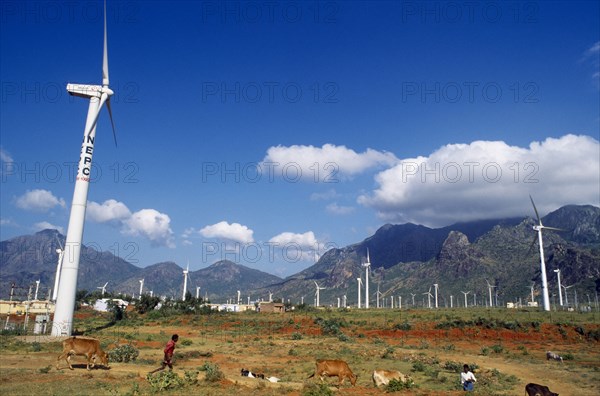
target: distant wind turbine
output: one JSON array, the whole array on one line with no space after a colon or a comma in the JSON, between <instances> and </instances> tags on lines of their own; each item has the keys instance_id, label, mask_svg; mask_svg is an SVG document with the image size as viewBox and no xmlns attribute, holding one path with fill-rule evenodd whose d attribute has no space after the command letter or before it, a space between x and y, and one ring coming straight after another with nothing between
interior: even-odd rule
<instances>
[{"instance_id":1,"label":"distant wind turbine","mask_svg":"<svg viewBox=\"0 0 600 396\"><path fill-rule=\"evenodd\" d=\"M139 280L140 284L139 299L141 300L142 295L143 291L144 279L140 279L142 280Z\"/></svg>"},{"instance_id":2,"label":"distant wind turbine","mask_svg":"<svg viewBox=\"0 0 600 396\"><path fill-rule=\"evenodd\" d=\"M326 289L324 287L320 287L316 281L314 281L316 288L315 297L316 295L316 305L314 306L319 307L320 305L320 290Z\"/></svg>"},{"instance_id":3,"label":"distant wind turbine","mask_svg":"<svg viewBox=\"0 0 600 396\"><path fill-rule=\"evenodd\" d=\"M569 306L568 299L568 294L567 290L575 285L565 286L567 285L562 285L563 289L564 287L565 297L565 303L568 307Z\"/></svg>"},{"instance_id":4,"label":"distant wind turbine","mask_svg":"<svg viewBox=\"0 0 600 396\"><path fill-rule=\"evenodd\" d=\"M564 231L560 229L551 227L547 227L543 225L540 217L532 197L530 194L530 199L534 209L538 223L538 224L533 226L533 228L538 234L538 238L540 258L540 263L542 283L543 307L545 311L550 311L550 304L546 271L546 267L545 262L543 246L542 230L547 229L547 230ZM531 246L535 243L535 238L534 240Z\"/></svg>"},{"instance_id":5,"label":"distant wind turbine","mask_svg":"<svg viewBox=\"0 0 600 396\"><path fill-rule=\"evenodd\" d=\"M39 286L41 281L41 280L37 280L36 282L35 280L36 286L34 297L34 300L37 301L38 297Z\"/></svg>"},{"instance_id":6,"label":"distant wind turbine","mask_svg":"<svg viewBox=\"0 0 600 396\"><path fill-rule=\"evenodd\" d=\"M184 279L183 290L182 301L185 301L186 299L187 285L189 270L189 260L186 267L186 268L183 272Z\"/></svg>"},{"instance_id":7,"label":"distant wind turbine","mask_svg":"<svg viewBox=\"0 0 600 396\"><path fill-rule=\"evenodd\" d=\"M435 307L437 310L438 306L438 284L436 284L438 283L434 284L435 300Z\"/></svg>"},{"instance_id":8,"label":"distant wind turbine","mask_svg":"<svg viewBox=\"0 0 600 396\"><path fill-rule=\"evenodd\" d=\"M412 293L410 293L412 297L412 305L414 308L415 304L415 298L416 294Z\"/></svg>"},{"instance_id":9,"label":"distant wind turbine","mask_svg":"<svg viewBox=\"0 0 600 396\"><path fill-rule=\"evenodd\" d=\"M62 264L60 286L58 291L52 336L71 335L72 330L78 274L90 178L97 122L102 106L106 103L107 108L113 129L113 136L116 144L116 137L110 104L110 96L114 93L109 87L106 3L104 3L104 42L102 72L102 85L67 84L67 90L71 95L89 99L89 105L74 190L65 247L70 249L66 262Z\"/></svg>"},{"instance_id":10,"label":"distant wind turbine","mask_svg":"<svg viewBox=\"0 0 600 396\"><path fill-rule=\"evenodd\" d=\"M361 265L365 268L365 305L365 309L369 309L369 273L371 264L370 263L369 250L367 247L367 261Z\"/></svg>"},{"instance_id":11,"label":"distant wind turbine","mask_svg":"<svg viewBox=\"0 0 600 396\"><path fill-rule=\"evenodd\" d=\"M486 279L487 287L488 285L489 297L489 306L491 307L493 306L492 293L492 289L496 287L497 286L492 286Z\"/></svg>"},{"instance_id":12,"label":"distant wind turbine","mask_svg":"<svg viewBox=\"0 0 600 396\"><path fill-rule=\"evenodd\" d=\"M427 295L428 301L428 308L431 309L431 298L434 296L431 293L431 286L428 291L429 292L422 293L423 295Z\"/></svg>"},{"instance_id":13,"label":"distant wind turbine","mask_svg":"<svg viewBox=\"0 0 600 396\"><path fill-rule=\"evenodd\" d=\"M58 254L58 258L56 271L55 280L52 299L54 301L56 301L58 292L60 276L62 264L64 253L64 249L58 237L58 236L55 235L56 241L58 242L59 248L56 249L56 253Z\"/></svg>"},{"instance_id":14,"label":"distant wind turbine","mask_svg":"<svg viewBox=\"0 0 600 396\"><path fill-rule=\"evenodd\" d=\"M563 304L562 293L561 286L561 282L560 273L561 273L560 269L555 269L554 272L557 273L558 284L559 296L559 304L562 308Z\"/></svg>"},{"instance_id":15,"label":"distant wind turbine","mask_svg":"<svg viewBox=\"0 0 600 396\"><path fill-rule=\"evenodd\" d=\"M379 290L380 285L378 283L377 287L376 298L376 302L377 308L380 308L380 297L381 297L383 293Z\"/></svg>"},{"instance_id":16,"label":"distant wind turbine","mask_svg":"<svg viewBox=\"0 0 600 396\"><path fill-rule=\"evenodd\" d=\"M362 280L359 276L359 278L357 278L358 286L358 304L357 306L359 310L361 307L361 292Z\"/></svg>"},{"instance_id":17,"label":"distant wind turbine","mask_svg":"<svg viewBox=\"0 0 600 396\"><path fill-rule=\"evenodd\" d=\"M470 291L465 292L463 291L460 292L464 294L465 304L465 308L467 308L468 307L467 296L470 292Z\"/></svg>"},{"instance_id":18,"label":"distant wind turbine","mask_svg":"<svg viewBox=\"0 0 600 396\"><path fill-rule=\"evenodd\" d=\"M103 298L106 290L107 284L110 282L106 282L104 286L96 287L99 289L101 289L101 294Z\"/></svg>"}]
</instances>

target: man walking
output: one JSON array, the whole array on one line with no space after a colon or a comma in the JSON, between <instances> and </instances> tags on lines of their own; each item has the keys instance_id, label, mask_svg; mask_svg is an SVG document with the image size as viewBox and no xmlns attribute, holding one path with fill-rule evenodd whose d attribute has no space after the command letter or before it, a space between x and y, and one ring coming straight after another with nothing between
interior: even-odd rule
<instances>
[{"instance_id":1,"label":"man walking","mask_svg":"<svg viewBox=\"0 0 600 396\"><path fill-rule=\"evenodd\" d=\"M172 362L172 358L174 353L175 346L179 338L177 334L173 334L171 339L166 345L164 352L164 358L162 363L160 367L150 372L149 374L152 374L158 371L164 370L167 365L171 372L173 368Z\"/></svg>"}]
</instances>

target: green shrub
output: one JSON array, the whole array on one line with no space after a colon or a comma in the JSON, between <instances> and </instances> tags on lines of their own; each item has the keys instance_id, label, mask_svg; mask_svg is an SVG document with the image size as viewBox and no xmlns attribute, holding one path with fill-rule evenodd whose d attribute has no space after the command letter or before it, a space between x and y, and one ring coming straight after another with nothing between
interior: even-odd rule
<instances>
[{"instance_id":1,"label":"green shrub","mask_svg":"<svg viewBox=\"0 0 600 396\"><path fill-rule=\"evenodd\" d=\"M405 322L396 324L393 327L394 330L398 330L407 331L411 330L412 328L411 324L406 321Z\"/></svg>"},{"instance_id":2,"label":"green shrub","mask_svg":"<svg viewBox=\"0 0 600 396\"><path fill-rule=\"evenodd\" d=\"M303 391L302 396L334 396L335 394L326 384L322 383L316 384L312 383L306 386L305 386Z\"/></svg>"},{"instance_id":3,"label":"green shrub","mask_svg":"<svg viewBox=\"0 0 600 396\"><path fill-rule=\"evenodd\" d=\"M381 357L383 359L393 359L394 357L394 353L395 351L393 347L388 347L384 352Z\"/></svg>"},{"instance_id":4,"label":"green shrub","mask_svg":"<svg viewBox=\"0 0 600 396\"><path fill-rule=\"evenodd\" d=\"M411 389L415 387L414 381L410 378L405 382L395 379L390 380L388 384L385 389L386 389L386 392L396 392L401 391L407 389Z\"/></svg>"},{"instance_id":5,"label":"green shrub","mask_svg":"<svg viewBox=\"0 0 600 396\"><path fill-rule=\"evenodd\" d=\"M291 339L294 340L301 340L302 338L302 334L298 332L294 332L293 334L292 332Z\"/></svg>"},{"instance_id":6,"label":"green shrub","mask_svg":"<svg viewBox=\"0 0 600 396\"><path fill-rule=\"evenodd\" d=\"M504 347L502 345L498 344L491 346L492 353L493 352L497 354L500 354L504 351Z\"/></svg>"},{"instance_id":7,"label":"green shrub","mask_svg":"<svg viewBox=\"0 0 600 396\"><path fill-rule=\"evenodd\" d=\"M412 370L416 372L424 372L426 368L425 364L423 362L419 361L415 361L412 366Z\"/></svg>"},{"instance_id":8,"label":"green shrub","mask_svg":"<svg viewBox=\"0 0 600 396\"><path fill-rule=\"evenodd\" d=\"M39 369L38 368L38 372L44 374L46 374L50 372L52 366L50 365L47 366Z\"/></svg>"},{"instance_id":9,"label":"green shrub","mask_svg":"<svg viewBox=\"0 0 600 396\"><path fill-rule=\"evenodd\" d=\"M186 339L182 340L180 344L183 346L189 346L193 344L193 341L190 339Z\"/></svg>"},{"instance_id":10,"label":"green shrub","mask_svg":"<svg viewBox=\"0 0 600 396\"><path fill-rule=\"evenodd\" d=\"M570 353L567 353L562 355L564 361L565 360L574 360L574 355Z\"/></svg>"},{"instance_id":11,"label":"green shrub","mask_svg":"<svg viewBox=\"0 0 600 396\"><path fill-rule=\"evenodd\" d=\"M33 351L36 352L40 352L42 349L42 347L40 343L38 342L33 342L31 345Z\"/></svg>"},{"instance_id":12,"label":"green shrub","mask_svg":"<svg viewBox=\"0 0 600 396\"><path fill-rule=\"evenodd\" d=\"M444 365L444 369L457 373L461 372L462 368L462 364L454 361L446 361Z\"/></svg>"},{"instance_id":13,"label":"green shrub","mask_svg":"<svg viewBox=\"0 0 600 396\"><path fill-rule=\"evenodd\" d=\"M205 380L209 382L215 382L219 381L225 377L223 373L217 364L208 362L205 362L203 366L199 369L206 372L205 376Z\"/></svg>"},{"instance_id":14,"label":"green shrub","mask_svg":"<svg viewBox=\"0 0 600 396\"><path fill-rule=\"evenodd\" d=\"M490 351L488 347L482 347L481 350L481 354L484 356L488 356Z\"/></svg>"},{"instance_id":15,"label":"green shrub","mask_svg":"<svg viewBox=\"0 0 600 396\"><path fill-rule=\"evenodd\" d=\"M119 345L114 349L108 352L110 362L124 362L126 363L131 361L135 361L139 355L139 350L128 343L124 345Z\"/></svg>"},{"instance_id":16,"label":"green shrub","mask_svg":"<svg viewBox=\"0 0 600 396\"><path fill-rule=\"evenodd\" d=\"M156 375L148 374L146 378L149 383L151 388L153 392L160 392L169 389L175 389L180 388L184 386L184 382L175 372L171 371L161 371Z\"/></svg>"}]
</instances>

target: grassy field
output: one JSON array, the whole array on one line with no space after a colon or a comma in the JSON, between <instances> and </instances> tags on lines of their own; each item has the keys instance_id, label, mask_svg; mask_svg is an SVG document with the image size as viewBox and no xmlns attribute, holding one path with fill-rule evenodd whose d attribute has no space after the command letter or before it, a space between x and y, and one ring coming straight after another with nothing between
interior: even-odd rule
<instances>
[{"instance_id":1,"label":"grassy field","mask_svg":"<svg viewBox=\"0 0 600 396\"><path fill-rule=\"evenodd\" d=\"M410 375L414 381L414 388L399 390L398 394L423 395L461 395L458 371L464 362L471 365L478 380L475 393L482 395L522 395L527 382L543 383L562 395L600 395L600 315L596 313L552 312L495 309L375 310L368 311L326 310L295 311L282 314L232 313L163 316L156 312L146 315L129 313L127 318L109 326L110 315L78 310L74 328L85 335L98 338L105 349L116 353L115 348L127 345L139 355L130 362L111 362L111 369L97 368L87 372L84 357L73 357L75 371L70 371L63 359L59 371L54 366L62 348L60 340L47 336L22 337L6 334L0 339L0 394L11 395L141 395L158 393L200 395L378 395L386 391L374 387L370 376L374 369L394 369ZM348 382L337 388L337 378L326 381L328 386L318 386L319 380L307 379L313 372L316 358L344 359L359 377L354 388ZM181 336L176 350L174 375L156 374L149 380L146 373L160 365L163 347L174 332ZM279 378L278 384L240 376L241 368ZM565 357L564 363L546 360L545 353L548 349Z\"/></svg>"}]
</instances>

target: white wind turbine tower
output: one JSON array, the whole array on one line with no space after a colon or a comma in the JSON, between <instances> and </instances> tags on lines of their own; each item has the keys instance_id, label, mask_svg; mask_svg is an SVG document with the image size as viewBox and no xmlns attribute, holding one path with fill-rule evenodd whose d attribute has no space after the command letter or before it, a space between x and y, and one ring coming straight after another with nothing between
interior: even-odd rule
<instances>
[{"instance_id":1,"label":"white wind turbine tower","mask_svg":"<svg viewBox=\"0 0 600 396\"><path fill-rule=\"evenodd\" d=\"M201 287L199 286L197 286L196 289L196 299L199 299L199 295Z\"/></svg>"},{"instance_id":2,"label":"white wind turbine tower","mask_svg":"<svg viewBox=\"0 0 600 396\"><path fill-rule=\"evenodd\" d=\"M36 282L35 280L36 286L34 297L34 300L37 301L38 295L39 287L41 280L37 280Z\"/></svg>"},{"instance_id":3,"label":"white wind turbine tower","mask_svg":"<svg viewBox=\"0 0 600 396\"><path fill-rule=\"evenodd\" d=\"M567 290L575 285L565 286L567 285L562 285L563 290L564 288L565 296L565 304L568 308L569 303L568 302L568 295Z\"/></svg>"},{"instance_id":4,"label":"white wind turbine tower","mask_svg":"<svg viewBox=\"0 0 600 396\"><path fill-rule=\"evenodd\" d=\"M464 294L465 304L465 308L467 308L468 307L467 296L470 292L470 291L465 292L463 291L460 292Z\"/></svg>"},{"instance_id":5,"label":"white wind turbine tower","mask_svg":"<svg viewBox=\"0 0 600 396\"><path fill-rule=\"evenodd\" d=\"M533 228L538 234L538 238L540 258L540 266L541 270L542 284L543 306L545 311L550 311L550 304L548 288L546 270L544 255L543 245L542 230L545 229L559 231L564 231L558 228L548 227L544 226L542 223L536 207L532 198L530 194L530 199L534 209L538 223L538 224L533 226ZM535 243L535 238L534 240L531 246Z\"/></svg>"},{"instance_id":6,"label":"white wind turbine tower","mask_svg":"<svg viewBox=\"0 0 600 396\"><path fill-rule=\"evenodd\" d=\"M183 290L182 301L185 301L186 297L187 288L187 284L189 271L189 260L186 267L186 268L183 272L184 279Z\"/></svg>"},{"instance_id":7,"label":"white wind turbine tower","mask_svg":"<svg viewBox=\"0 0 600 396\"><path fill-rule=\"evenodd\" d=\"M361 307L361 292L362 280L359 276L359 278L357 278L358 286L358 309L362 308Z\"/></svg>"},{"instance_id":8,"label":"white wind turbine tower","mask_svg":"<svg viewBox=\"0 0 600 396\"><path fill-rule=\"evenodd\" d=\"M531 287L530 285L531 293L531 301L533 304L534 300L534 289L535 283L532 283Z\"/></svg>"},{"instance_id":9,"label":"white wind turbine tower","mask_svg":"<svg viewBox=\"0 0 600 396\"><path fill-rule=\"evenodd\" d=\"M488 285L489 297L489 306L491 307L493 306L492 293L492 289L496 287L497 286L492 286L486 279L487 287Z\"/></svg>"},{"instance_id":10,"label":"white wind turbine tower","mask_svg":"<svg viewBox=\"0 0 600 396\"><path fill-rule=\"evenodd\" d=\"M560 269L555 269L554 272L557 273L558 284L559 296L559 303L562 308L563 305L562 292L561 288Z\"/></svg>"},{"instance_id":11,"label":"white wind turbine tower","mask_svg":"<svg viewBox=\"0 0 600 396\"><path fill-rule=\"evenodd\" d=\"M438 283L434 284L435 300L435 307L437 310L438 306L438 284L436 284Z\"/></svg>"},{"instance_id":12,"label":"white wind turbine tower","mask_svg":"<svg viewBox=\"0 0 600 396\"><path fill-rule=\"evenodd\" d=\"M77 281L83 235L85 215L86 210L97 122L102 106L106 103L113 128L113 135L116 145L116 137L110 104L110 96L114 93L109 87L109 82L106 17L106 2L104 8L104 40L102 74L102 85L67 84L67 90L71 95L89 99L89 105L74 190L65 247L70 249L66 262L62 264L60 286L58 292L52 332L52 336L72 335L73 316L77 286Z\"/></svg>"},{"instance_id":13,"label":"white wind turbine tower","mask_svg":"<svg viewBox=\"0 0 600 396\"><path fill-rule=\"evenodd\" d=\"M410 293L412 297L412 305L414 308L415 304L415 298L416 294L412 293Z\"/></svg>"},{"instance_id":14,"label":"white wind turbine tower","mask_svg":"<svg viewBox=\"0 0 600 396\"><path fill-rule=\"evenodd\" d=\"M241 291L239 290L237 290L237 304L240 305L241 303Z\"/></svg>"},{"instance_id":15,"label":"white wind turbine tower","mask_svg":"<svg viewBox=\"0 0 600 396\"><path fill-rule=\"evenodd\" d=\"M141 300L142 295L143 291L144 279L140 279L142 280L139 280L140 284L139 299Z\"/></svg>"},{"instance_id":16,"label":"white wind turbine tower","mask_svg":"<svg viewBox=\"0 0 600 396\"><path fill-rule=\"evenodd\" d=\"M433 297L434 296L430 293L431 291L431 286L428 291L429 292L422 293L423 295L427 295L428 299L428 308L431 309L431 297Z\"/></svg>"},{"instance_id":17,"label":"white wind turbine tower","mask_svg":"<svg viewBox=\"0 0 600 396\"><path fill-rule=\"evenodd\" d=\"M60 241L56 235L55 235L57 243L58 241L59 248L56 249L56 253L58 254L58 259L54 286L52 300L56 302L58 292L60 276L63 257L64 255L64 250L62 245Z\"/></svg>"},{"instance_id":18,"label":"white wind turbine tower","mask_svg":"<svg viewBox=\"0 0 600 396\"><path fill-rule=\"evenodd\" d=\"M106 282L104 286L96 287L99 289L101 289L101 294L103 298L106 290L107 284L110 282Z\"/></svg>"},{"instance_id":19,"label":"white wind turbine tower","mask_svg":"<svg viewBox=\"0 0 600 396\"><path fill-rule=\"evenodd\" d=\"M365 269L365 277L366 275L365 284L365 308L368 309L369 307L369 279L370 263L369 250L367 247L367 261L361 265L366 268Z\"/></svg>"},{"instance_id":20,"label":"white wind turbine tower","mask_svg":"<svg viewBox=\"0 0 600 396\"><path fill-rule=\"evenodd\" d=\"M318 307L320 306L320 290L326 289L324 287L320 287L316 281L314 281L316 288L315 296L316 298L315 306Z\"/></svg>"},{"instance_id":21,"label":"white wind turbine tower","mask_svg":"<svg viewBox=\"0 0 600 396\"><path fill-rule=\"evenodd\" d=\"M377 308L380 308L380 297L381 297L383 293L380 292L379 287L380 286L379 284L377 285L376 300Z\"/></svg>"}]
</instances>

